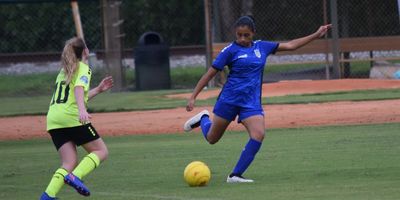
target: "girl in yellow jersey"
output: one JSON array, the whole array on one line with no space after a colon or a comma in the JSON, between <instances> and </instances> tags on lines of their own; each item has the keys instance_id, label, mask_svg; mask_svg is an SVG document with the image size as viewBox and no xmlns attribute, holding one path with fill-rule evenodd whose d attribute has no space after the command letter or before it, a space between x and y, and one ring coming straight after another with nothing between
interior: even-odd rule
<instances>
[{"instance_id":1,"label":"girl in yellow jersey","mask_svg":"<svg viewBox=\"0 0 400 200\"><path fill-rule=\"evenodd\" d=\"M111 76L104 78L98 86L90 90L91 70L85 62L88 59L89 51L83 39L75 37L67 41L63 50L61 58L62 69L58 75L55 84L55 90L51 100L47 117L47 129L58 152L61 159L61 166L54 174L48 186L40 199L45 200L55 199L62 186L66 183L76 189L81 195L90 196L90 191L80 180L94 169L103 161L108 157L108 149L90 122L91 115L86 110L87 101L98 94L108 90L113 86L113 81ZM88 153L78 164L77 147L81 145Z\"/></svg>"}]
</instances>

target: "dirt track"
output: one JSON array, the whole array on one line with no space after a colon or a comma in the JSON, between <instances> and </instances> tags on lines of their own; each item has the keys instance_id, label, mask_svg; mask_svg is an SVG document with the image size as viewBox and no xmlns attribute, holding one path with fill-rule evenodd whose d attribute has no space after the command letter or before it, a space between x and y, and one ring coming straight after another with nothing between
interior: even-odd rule
<instances>
[{"instance_id":1,"label":"dirt track","mask_svg":"<svg viewBox=\"0 0 400 200\"><path fill-rule=\"evenodd\" d=\"M266 116L265 120L268 128L315 126L350 124L364 124L379 123L400 122L400 100L387 100L383 101L343 102L316 104L278 105L268 105L264 106ZM101 135L155 134L162 133L172 133L183 132L182 127L186 119L203 109L207 109L212 112L212 107L198 107L191 113L185 111L184 107L175 109L148 111L109 113L98 113L92 114L93 117L92 122ZM334 81L293 81L268 84L263 87L263 92L264 96L278 96L290 94L319 93L325 92L367 89L394 88L400 88L400 81L392 80L336 80ZM38 137L49 137L45 130L45 116L24 116L20 117L0 118L0 125L2 128L0 135L0 140L22 139L26 139ZM215 90L211 91L204 91L199 98L206 98L217 95L218 91ZM245 130L242 126L233 121L229 128L231 130ZM174 95L173 98L179 98L186 97L190 94Z\"/></svg>"}]
</instances>

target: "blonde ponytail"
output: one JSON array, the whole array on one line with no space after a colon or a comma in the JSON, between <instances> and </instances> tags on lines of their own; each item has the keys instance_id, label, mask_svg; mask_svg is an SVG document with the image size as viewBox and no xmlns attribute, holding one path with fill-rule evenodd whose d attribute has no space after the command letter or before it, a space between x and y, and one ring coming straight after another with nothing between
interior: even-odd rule
<instances>
[{"instance_id":1,"label":"blonde ponytail","mask_svg":"<svg viewBox=\"0 0 400 200\"><path fill-rule=\"evenodd\" d=\"M83 50L87 48L83 40L83 39L76 37L75 37L67 41L66 42L61 57L61 65L63 69L66 76L66 84L70 83L79 65L79 61L82 60L82 56Z\"/></svg>"}]
</instances>

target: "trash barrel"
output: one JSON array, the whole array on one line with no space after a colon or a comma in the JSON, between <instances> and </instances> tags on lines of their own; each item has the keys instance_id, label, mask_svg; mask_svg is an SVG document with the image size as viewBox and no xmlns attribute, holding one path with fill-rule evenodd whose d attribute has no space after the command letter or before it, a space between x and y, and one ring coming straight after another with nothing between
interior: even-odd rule
<instances>
[{"instance_id":1,"label":"trash barrel","mask_svg":"<svg viewBox=\"0 0 400 200\"><path fill-rule=\"evenodd\" d=\"M149 90L166 89L170 89L171 85L170 76L169 51L169 47L164 41L160 34L155 32L147 32L142 34L134 51L135 68L136 88L138 90Z\"/></svg>"}]
</instances>

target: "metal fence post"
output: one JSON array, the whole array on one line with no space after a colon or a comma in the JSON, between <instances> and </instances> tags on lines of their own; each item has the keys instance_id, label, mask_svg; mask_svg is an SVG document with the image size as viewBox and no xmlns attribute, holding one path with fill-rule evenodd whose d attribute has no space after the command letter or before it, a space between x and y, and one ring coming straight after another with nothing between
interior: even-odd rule
<instances>
[{"instance_id":1,"label":"metal fence post","mask_svg":"<svg viewBox=\"0 0 400 200\"><path fill-rule=\"evenodd\" d=\"M399 24L400 22L400 0L397 0L398 10L399 20Z\"/></svg>"},{"instance_id":2,"label":"metal fence post","mask_svg":"<svg viewBox=\"0 0 400 200\"><path fill-rule=\"evenodd\" d=\"M328 35L327 33L324 37L325 41L325 60L325 74L326 80L329 80L331 76L330 74L330 70L329 53L329 44ZM323 18L324 24L329 24L328 19L327 4L327 0L322 0L323 2Z\"/></svg>"},{"instance_id":3,"label":"metal fence post","mask_svg":"<svg viewBox=\"0 0 400 200\"><path fill-rule=\"evenodd\" d=\"M205 22L206 50L206 69L208 70L210 66L211 68L212 62L212 25L211 27L212 21L211 13L212 9L212 5L211 0L204 0L205 21ZM213 87L215 84L215 80L213 79L208 83L208 87Z\"/></svg>"},{"instance_id":4,"label":"metal fence post","mask_svg":"<svg viewBox=\"0 0 400 200\"><path fill-rule=\"evenodd\" d=\"M339 61L339 41L338 24L337 5L337 0L330 0L331 17L332 29L332 46L333 66L333 78L336 79L340 79L341 77Z\"/></svg>"},{"instance_id":5,"label":"metal fence post","mask_svg":"<svg viewBox=\"0 0 400 200\"><path fill-rule=\"evenodd\" d=\"M122 49L120 27L123 21L120 20L119 15L120 6L121 2L116 0L103 0L103 15L104 33L105 55L105 62L110 72L114 79L114 86L112 90L116 92L124 90L125 84L125 72L121 62L122 58Z\"/></svg>"}]
</instances>

